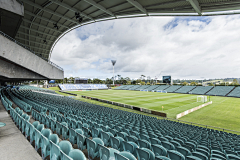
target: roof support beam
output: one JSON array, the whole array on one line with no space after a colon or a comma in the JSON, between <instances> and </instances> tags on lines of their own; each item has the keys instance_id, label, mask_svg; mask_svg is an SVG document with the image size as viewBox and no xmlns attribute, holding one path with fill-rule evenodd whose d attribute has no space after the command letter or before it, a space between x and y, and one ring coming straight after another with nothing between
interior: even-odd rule
<instances>
[{"instance_id":1,"label":"roof support beam","mask_svg":"<svg viewBox=\"0 0 240 160\"><path fill-rule=\"evenodd\" d=\"M33 43L37 44L51 47L52 46L44 43L43 43L32 41L30 42ZM19 37L14 37L17 39L25 41L30 41L27 39L25 39L18 36ZM32 47L29 47L29 44L28 47L30 48ZM28 45L24 44L25 45L27 46Z\"/></svg>"},{"instance_id":2,"label":"roof support beam","mask_svg":"<svg viewBox=\"0 0 240 160\"><path fill-rule=\"evenodd\" d=\"M200 6L198 0L185 0L189 2L190 2L190 3L196 12L200 15L202 15L201 7Z\"/></svg>"},{"instance_id":3,"label":"roof support beam","mask_svg":"<svg viewBox=\"0 0 240 160\"><path fill-rule=\"evenodd\" d=\"M45 8L44 8L41 6L31 1L27 0L22 0L22 2L26 3L40 9L42 9L42 10L54 15L67 20L72 22L76 24L80 24L79 23L67 17L65 17L62 15L52 11L52 10Z\"/></svg>"},{"instance_id":4,"label":"roof support beam","mask_svg":"<svg viewBox=\"0 0 240 160\"><path fill-rule=\"evenodd\" d=\"M25 9L24 13L30 15L34 17L36 17L42 20L44 20L48 22L53 24L58 22L56 21L50 20L48 19L37 15L37 16L34 14L26 10ZM64 25L58 24L58 26L63 27L69 29L69 27ZM23 18L23 20L27 20L25 19ZM31 22L30 20L29 24ZM34 24L34 23L33 22L33 24ZM39 24L38 23L38 25L39 25Z\"/></svg>"},{"instance_id":5,"label":"roof support beam","mask_svg":"<svg viewBox=\"0 0 240 160\"><path fill-rule=\"evenodd\" d=\"M51 35L50 35L46 33L33 29L30 30L40 34L53 37L56 38L58 37ZM25 26L21 25L20 28L21 28L29 30L29 28Z\"/></svg>"},{"instance_id":6,"label":"roof support beam","mask_svg":"<svg viewBox=\"0 0 240 160\"><path fill-rule=\"evenodd\" d=\"M46 26L39 24L35 22L31 22L31 21L23 18L23 21L27 23L30 23L31 25L31 23L37 26L39 26L50 30L54 32L61 33L59 34L64 33L60 31ZM60 26L59 24L58 26ZM32 29L31 28L31 30L32 30Z\"/></svg>"},{"instance_id":7,"label":"roof support beam","mask_svg":"<svg viewBox=\"0 0 240 160\"><path fill-rule=\"evenodd\" d=\"M92 0L83 0L86 2L101 10L106 13L107 13L112 16L117 18L112 12L106 9L106 8Z\"/></svg>"},{"instance_id":8,"label":"roof support beam","mask_svg":"<svg viewBox=\"0 0 240 160\"><path fill-rule=\"evenodd\" d=\"M30 35L27 33L23 33L25 32L18 31L19 34L22 34L33 38L37 38L42 40L46 40L47 42L54 42L54 41L47 39L49 40L44 39L46 38L37 37L39 36ZM32 41L31 40L31 42L32 42Z\"/></svg>"},{"instance_id":9,"label":"roof support beam","mask_svg":"<svg viewBox=\"0 0 240 160\"><path fill-rule=\"evenodd\" d=\"M138 9L145 14L148 15L148 13L146 9L144 8L143 7L143 6L136 1L134 0L127 0L128 2Z\"/></svg>"},{"instance_id":10,"label":"roof support beam","mask_svg":"<svg viewBox=\"0 0 240 160\"><path fill-rule=\"evenodd\" d=\"M49 52L50 49L38 48L40 47L29 46L25 45L28 47L32 49L35 49L44 50L48 52Z\"/></svg>"},{"instance_id":11,"label":"roof support beam","mask_svg":"<svg viewBox=\"0 0 240 160\"><path fill-rule=\"evenodd\" d=\"M95 21L92 17L85 14L86 13L81 12L76 9L72 7L67 4L61 2L57 0L49 0L61 6L74 12L77 12L81 15L85 17L94 21Z\"/></svg>"}]
</instances>

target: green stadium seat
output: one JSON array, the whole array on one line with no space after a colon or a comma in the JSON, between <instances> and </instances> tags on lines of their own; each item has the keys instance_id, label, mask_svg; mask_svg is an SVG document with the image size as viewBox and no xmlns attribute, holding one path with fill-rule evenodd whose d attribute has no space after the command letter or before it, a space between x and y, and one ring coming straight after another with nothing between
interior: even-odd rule
<instances>
[{"instance_id":1,"label":"green stadium seat","mask_svg":"<svg viewBox=\"0 0 240 160\"><path fill-rule=\"evenodd\" d=\"M123 143L124 139L121 137L110 137L110 141L111 147L117 150L122 151L123 151Z\"/></svg>"},{"instance_id":2,"label":"green stadium seat","mask_svg":"<svg viewBox=\"0 0 240 160\"><path fill-rule=\"evenodd\" d=\"M192 155L190 151L186 148L181 146L177 146L176 149L176 150L186 157L187 156L191 156Z\"/></svg>"},{"instance_id":3,"label":"green stadium seat","mask_svg":"<svg viewBox=\"0 0 240 160\"><path fill-rule=\"evenodd\" d=\"M139 139L137 142L138 146L141 148L146 148L151 149L151 145L148 141Z\"/></svg>"},{"instance_id":4,"label":"green stadium seat","mask_svg":"<svg viewBox=\"0 0 240 160\"><path fill-rule=\"evenodd\" d=\"M69 152L69 157L70 157L74 160L87 160L83 152L78 149L74 149Z\"/></svg>"},{"instance_id":5,"label":"green stadium seat","mask_svg":"<svg viewBox=\"0 0 240 160\"><path fill-rule=\"evenodd\" d=\"M100 144L98 144L99 146L99 150L100 160L110 160L115 159L115 157L114 153L119 153L119 151L115 149L111 148L108 148Z\"/></svg>"},{"instance_id":6,"label":"green stadium seat","mask_svg":"<svg viewBox=\"0 0 240 160\"><path fill-rule=\"evenodd\" d=\"M198 152L194 151L196 152L192 152L192 155L199 158L203 160L208 160L208 158L205 154Z\"/></svg>"},{"instance_id":7,"label":"green stadium seat","mask_svg":"<svg viewBox=\"0 0 240 160\"><path fill-rule=\"evenodd\" d=\"M114 153L115 156L115 160L137 160L135 156L128 152L124 151L119 153Z\"/></svg>"},{"instance_id":8,"label":"green stadium seat","mask_svg":"<svg viewBox=\"0 0 240 160\"><path fill-rule=\"evenodd\" d=\"M87 144L88 158L90 159L94 159L95 157L99 157L99 146L98 144L104 145L104 142L99 138L93 138L92 140L88 139L86 139Z\"/></svg>"},{"instance_id":9,"label":"green stadium seat","mask_svg":"<svg viewBox=\"0 0 240 160\"><path fill-rule=\"evenodd\" d=\"M83 134L76 132L77 141L77 145L80 150L83 150L87 148L86 139L86 138Z\"/></svg>"},{"instance_id":10,"label":"green stadium seat","mask_svg":"<svg viewBox=\"0 0 240 160\"><path fill-rule=\"evenodd\" d=\"M137 158L140 160L140 159L143 160L141 159L148 160L154 160L155 158L155 154L150 150L146 148L136 148L137 154Z\"/></svg>"},{"instance_id":11,"label":"green stadium seat","mask_svg":"<svg viewBox=\"0 0 240 160\"><path fill-rule=\"evenodd\" d=\"M187 160L203 160L199 158L200 157L192 156L188 156L184 158Z\"/></svg>"},{"instance_id":12,"label":"green stadium seat","mask_svg":"<svg viewBox=\"0 0 240 160\"><path fill-rule=\"evenodd\" d=\"M167 153L169 158L175 160L185 160L185 156L180 153L180 152L173 150L168 150L168 152Z\"/></svg>"},{"instance_id":13,"label":"green stadium seat","mask_svg":"<svg viewBox=\"0 0 240 160\"><path fill-rule=\"evenodd\" d=\"M108 146L106 147L110 146L110 137L114 137L112 133L110 132L106 132L102 131L101 134L101 138L103 141L105 146Z\"/></svg>"},{"instance_id":14,"label":"green stadium seat","mask_svg":"<svg viewBox=\"0 0 240 160\"><path fill-rule=\"evenodd\" d=\"M151 144L152 150L157 158L157 156L166 156L167 154L167 149L165 148L161 145L157 144L153 144L152 146Z\"/></svg>"},{"instance_id":15,"label":"green stadium seat","mask_svg":"<svg viewBox=\"0 0 240 160\"><path fill-rule=\"evenodd\" d=\"M162 141L161 144L162 142L162 146L168 150L175 150L175 146L171 143L167 141Z\"/></svg>"}]
</instances>

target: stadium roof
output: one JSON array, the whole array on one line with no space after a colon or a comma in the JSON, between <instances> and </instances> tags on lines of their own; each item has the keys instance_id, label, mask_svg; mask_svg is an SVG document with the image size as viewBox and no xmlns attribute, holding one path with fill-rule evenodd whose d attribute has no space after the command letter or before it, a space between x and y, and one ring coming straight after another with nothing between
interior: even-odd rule
<instances>
[{"instance_id":1,"label":"stadium roof","mask_svg":"<svg viewBox=\"0 0 240 160\"><path fill-rule=\"evenodd\" d=\"M240 0L22 0L24 7L24 17L19 29L15 38L23 44L30 48L37 54L50 59L52 50L60 38L71 30L81 26L101 21L123 18L151 16L205 16L218 15L239 14L240 4Z\"/></svg>"}]
</instances>

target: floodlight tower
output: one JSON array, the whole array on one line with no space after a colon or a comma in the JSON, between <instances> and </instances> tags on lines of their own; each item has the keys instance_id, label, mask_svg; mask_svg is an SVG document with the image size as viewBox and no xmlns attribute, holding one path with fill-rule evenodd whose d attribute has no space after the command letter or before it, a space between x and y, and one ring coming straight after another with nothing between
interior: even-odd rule
<instances>
[{"instance_id":1,"label":"floodlight tower","mask_svg":"<svg viewBox=\"0 0 240 160\"><path fill-rule=\"evenodd\" d=\"M114 66L116 62L116 60L111 60L113 67L113 86L114 84L114 78L115 80L114 75Z\"/></svg>"}]
</instances>

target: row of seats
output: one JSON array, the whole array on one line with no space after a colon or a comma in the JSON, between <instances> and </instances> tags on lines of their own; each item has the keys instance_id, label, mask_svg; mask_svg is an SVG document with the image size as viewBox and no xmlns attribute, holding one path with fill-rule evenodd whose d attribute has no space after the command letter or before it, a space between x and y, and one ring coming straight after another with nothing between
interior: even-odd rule
<instances>
[{"instance_id":1,"label":"row of seats","mask_svg":"<svg viewBox=\"0 0 240 160\"><path fill-rule=\"evenodd\" d=\"M24 111L18 108L18 107L14 109L8 104L6 96L1 92L1 100L5 108L5 109L10 108L10 115L12 119L21 132L25 135L26 138L30 138L30 142L32 145L34 141L34 146L36 150L41 149L42 157L44 159L48 156L50 156L50 159L56 159L77 160L86 160L86 158L82 151L78 149L73 149L71 143L68 141L63 141L59 142L59 138L57 134L53 134L52 130L48 129L50 128L45 128L45 125L40 123L39 121L36 121L31 124L29 121L30 121L30 116L29 116L23 112Z\"/></svg>"},{"instance_id":2,"label":"row of seats","mask_svg":"<svg viewBox=\"0 0 240 160\"><path fill-rule=\"evenodd\" d=\"M195 88L197 87L195 86L184 86L175 91L177 93L188 93L194 89Z\"/></svg>"},{"instance_id":3,"label":"row of seats","mask_svg":"<svg viewBox=\"0 0 240 160\"><path fill-rule=\"evenodd\" d=\"M87 148L89 153L92 149L93 156L100 156L103 146L118 150L110 155L117 155L117 151L120 153L130 152L135 158L148 160L161 159L223 159L239 159L240 144L240 137L237 135L215 130L185 124L166 120L159 120L153 117L118 110L84 102L74 100L69 98L43 94L29 91L30 90L18 89L20 90L13 89L9 90L23 99L37 103L45 104L45 106L49 112L49 115L42 113L37 109L31 113L38 121L47 125L51 128L52 122L49 118L53 116L56 121L56 126L55 126L57 133L62 134L64 139L69 139L73 143L80 143ZM81 135L86 137L84 141L78 141L76 137L78 128L82 130ZM91 149L90 144L95 144L95 148ZM118 155L118 157L126 158L126 156ZM110 153L109 148L105 153ZM101 140L103 143L96 143ZM131 150L125 146L130 146ZM133 146L137 147L135 151ZM52 110L52 108L56 108L56 110ZM127 145L128 142L132 145ZM94 138L96 141L92 142ZM64 113L63 116L60 112ZM155 145L160 145L156 147Z\"/></svg>"},{"instance_id":4,"label":"row of seats","mask_svg":"<svg viewBox=\"0 0 240 160\"><path fill-rule=\"evenodd\" d=\"M142 89L144 89L150 91L164 90L171 93L182 93L189 94L187 93L194 94L205 95L223 96L236 97L240 97L240 87L228 86L214 86L216 87L210 86L186 86L172 85L174 86L166 85L128 85L125 85L115 88L117 90L134 90L139 91Z\"/></svg>"},{"instance_id":5,"label":"row of seats","mask_svg":"<svg viewBox=\"0 0 240 160\"><path fill-rule=\"evenodd\" d=\"M59 84L59 88L62 90L89 90L104 89L108 89L108 87L104 84Z\"/></svg>"},{"instance_id":6,"label":"row of seats","mask_svg":"<svg viewBox=\"0 0 240 160\"><path fill-rule=\"evenodd\" d=\"M223 96L225 96L236 87L232 86L218 86L216 87L215 87L207 93L205 94L208 95Z\"/></svg>"}]
</instances>

